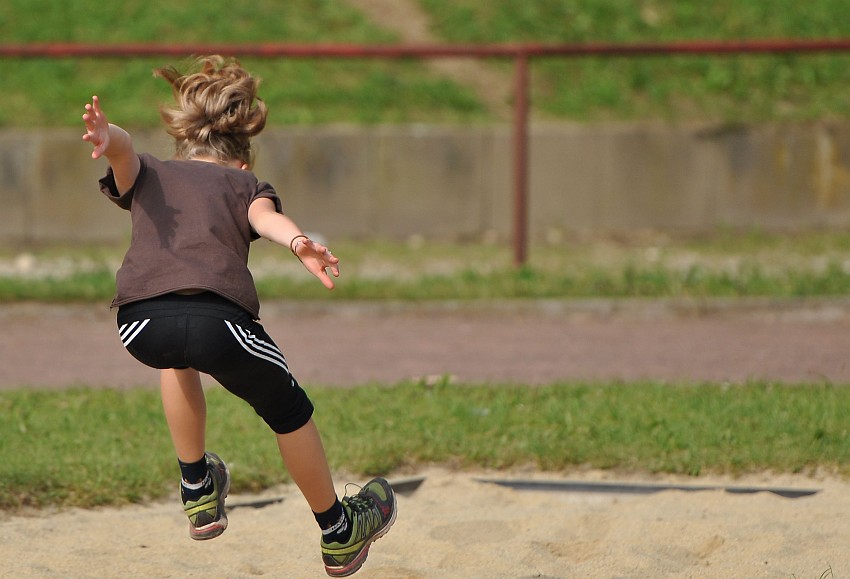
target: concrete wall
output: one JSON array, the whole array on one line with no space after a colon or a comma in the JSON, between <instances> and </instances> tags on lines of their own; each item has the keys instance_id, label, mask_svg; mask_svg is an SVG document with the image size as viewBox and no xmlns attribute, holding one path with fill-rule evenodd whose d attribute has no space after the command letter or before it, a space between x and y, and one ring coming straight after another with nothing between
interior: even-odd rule
<instances>
[{"instance_id":1,"label":"concrete wall","mask_svg":"<svg viewBox=\"0 0 850 579\"><path fill-rule=\"evenodd\" d=\"M530 232L532 239L555 238L562 232L617 231L644 229L703 231L719 226L773 229L850 226L850 126L822 124L747 127L679 126L652 124L583 125L542 124L531 127L530 156ZM403 238L414 235L447 239L510 238L512 220L512 148L510 127L466 127L394 126L369 128L343 127L268 129L258 140L257 176L274 184L283 197L285 208L306 230L321 232L330 238ZM31 131L0 130L0 243L83 242L124 242L129 232L129 217L99 195L96 182L106 169L105 161L90 161L90 147L81 141L79 129ZM162 157L170 156L170 144L161 131L135 133L136 147Z\"/></svg>"}]
</instances>

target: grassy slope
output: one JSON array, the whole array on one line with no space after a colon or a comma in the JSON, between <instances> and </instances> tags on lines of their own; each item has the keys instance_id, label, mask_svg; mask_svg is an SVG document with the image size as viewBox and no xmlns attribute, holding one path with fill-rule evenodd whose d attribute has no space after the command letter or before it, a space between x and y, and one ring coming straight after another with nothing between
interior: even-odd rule
<instances>
[{"instance_id":1,"label":"grassy slope","mask_svg":"<svg viewBox=\"0 0 850 579\"><path fill-rule=\"evenodd\" d=\"M393 42L394 36L369 24L343 0L307 0L269 1L253 3L250 9L234 9L234 4L218 0L174 2L131 0L114 4L83 0L71 3L52 0L11 0L0 5L0 37L5 42L189 42L256 43L280 41L293 42ZM262 95L270 105L270 123L366 122L433 119L454 120L481 116L481 108L468 92L426 74L421 64L366 61L271 60L259 61L244 58L244 64L264 80ZM76 125L86 98L96 92L107 102L120 103L121 122L129 126L157 126L158 118L155 104L170 98L165 83L151 78L151 69L165 63L160 59L125 59L23 60L0 60L0 74L4 79L4 106L0 114L0 126Z\"/></svg>"},{"instance_id":2,"label":"grassy slope","mask_svg":"<svg viewBox=\"0 0 850 579\"><path fill-rule=\"evenodd\" d=\"M850 54L811 56L760 56L700 57L551 59L538 64L534 100L550 116L583 120L651 118L683 120L707 118L738 122L785 119L847 118L850 112L844 89L850 79ZM694 39L819 38L850 36L850 21L839 16L847 10L843 0L821 0L807 4L791 1L724 0L708 3L691 0L656 0L638 3L628 0L586 1L562 0L479 2L475 0L419 0L434 16L440 36L453 41L478 42L532 41L553 43L670 41Z\"/></svg>"},{"instance_id":3,"label":"grassy slope","mask_svg":"<svg viewBox=\"0 0 850 579\"><path fill-rule=\"evenodd\" d=\"M807 56L753 56L617 59L547 60L534 63L534 103L546 117L579 120L652 118L681 120L714 119L732 122L772 119L847 119L850 111L844 90L850 80L850 54ZM850 37L850 25L843 0L819 0L813 3L722 0L707 6L697 0L607 1L545 0L534 1L420 0L420 5L431 14L437 35L451 42L573 42L792 37ZM265 42L394 42L393 35L368 23L343 0L258 1L245 11L219 0L175 2L130 0L113 5L84 0L71 3L54 0L9 0L0 5L0 37L5 42L84 41L91 42ZM249 61L245 62L266 80L263 93L271 108L271 123L382 122L486 122L487 114L469 91L434 77L419 64L355 61ZM4 80L4 105L0 111L0 126L75 125L81 104L93 91L121 105L122 122L129 125L156 125L155 103L168 98L164 83L151 80L150 71L160 60L6 60L0 60L0 74Z\"/></svg>"}]
</instances>

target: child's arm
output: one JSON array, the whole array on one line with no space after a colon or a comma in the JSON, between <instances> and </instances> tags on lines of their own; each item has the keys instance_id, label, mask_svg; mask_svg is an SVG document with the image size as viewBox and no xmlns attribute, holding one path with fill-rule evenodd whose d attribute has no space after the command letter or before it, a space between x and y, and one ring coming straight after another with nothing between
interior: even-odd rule
<instances>
[{"instance_id":1,"label":"child's arm","mask_svg":"<svg viewBox=\"0 0 850 579\"><path fill-rule=\"evenodd\" d=\"M81 138L95 146L92 155L93 160L105 155L111 166L118 192L122 194L131 189L137 178L140 168L140 161L134 149L130 135L124 130L116 125L110 124L100 106L98 96L92 96L92 103L85 106L86 112L83 116L87 133Z\"/></svg>"},{"instance_id":2,"label":"child's arm","mask_svg":"<svg viewBox=\"0 0 850 579\"><path fill-rule=\"evenodd\" d=\"M276 212L274 202L267 198L258 198L250 205L248 213L249 222L255 231L261 236L285 247L289 247L307 269L321 281L326 288L333 289L335 284L326 270L330 269L334 277L339 277L339 258L333 256L328 248L304 236L301 230L289 217Z\"/></svg>"}]
</instances>

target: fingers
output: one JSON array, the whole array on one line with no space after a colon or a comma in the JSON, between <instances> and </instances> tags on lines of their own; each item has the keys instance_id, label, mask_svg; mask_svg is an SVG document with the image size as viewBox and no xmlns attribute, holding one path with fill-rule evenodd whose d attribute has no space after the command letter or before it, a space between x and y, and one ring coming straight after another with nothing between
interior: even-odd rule
<instances>
[{"instance_id":1,"label":"fingers","mask_svg":"<svg viewBox=\"0 0 850 579\"><path fill-rule=\"evenodd\" d=\"M96 95L92 97L92 102L85 105L85 113L81 116L85 124L86 132L82 137L83 140L92 144L94 148L91 155L93 159L97 159L101 157L108 146L108 123L106 117L101 108L99 99Z\"/></svg>"},{"instance_id":2,"label":"fingers","mask_svg":"<svg viewBox=\"0 0 850 579\"><path fill-rule=\"evenodd\" d=\"M96 95L92 97L92 102L85 105L85 108L87 112L86 115L90 117L90 119L95 120L103 115L100 105L99 99Z\"/></svg>"},{"instance_id":3,"label":"fingers","mask_svg":"<svg viewBox=\"0 0 850 579\"><path fill-rule=\"evenodd\" d=\"M327 274L323 269L320 274L317 276L326 288L330 290L334 289L335 285L333 281Z\"/></svg>"},{"instance_id":4,"label":"fingers","mask_svg":"<svg viewBox=\"0 0 850 579\"><path fill-rule=\"evenodd\" d=\"M87 104L85 107L87 112L82 115L82 118L85 124L86 128L89 132L93 131L95 127L95 116L92 110L91 105Z\"/></svg>"},{"instance_id":5,"label":"fingers","mask_svg":"<svg viewBox=\"0 0 850 579\"><path fill-rule=\"evenodd\" d=\"M299 253L297 254L304 264L323 284L328 289L332 289L336 286L328 273L328 269L334 277L339 277L340 273L339 266L339 258L333 255L331 251L325 246L312 240L309 240L300 245L306 246L310 254L305 255L299 245Z\"/></svg>"},{"instance_id":6,"label":"fingers","mask_svg":"<svg viewBox=\"0 0 850 579\"><path fill-rule=\"evenodd\" d=\"M328 274L329 269L334 277L339 277L340 273L338 265L340 259L331 254L330 251L325 251L320 258L320 268L316 275L320 279L327 289L334 289L334 282Z\"/></svg>"},{"instance_id":7,"label":"fingers","mask_svg":"<svg viewBox=\"0 0 850 579\"><path fill-rule=\"evenodd\" d=\"M339 258L333 255L330 250L326 248L325 253L322 255L325 259L325 263L323 271L329 268L334 277L339 277L340 273L339 266Z\"/></svg>"},{"instance_id":8,"label":"fingers","mask_svg":"<svg viewBox=\"0 0 850 579\"><path fill-rule=\"evenodd\" d=\"M307 267L322 283L327 289L334 289L335 285L333 281L327 272L327 267L322 264L318 264L318 267Z\"/></svg>"},{"instance_id":9,"label":"fingers","mask_svg":"<svg viewBox=\"0 0 850 579\"><path fill-rule=\"evenodd\" d=\"M338 272L337 264L340 262L339 258L333 255L329 248L319 243L309 239L308 243L312 250L316 253L319 260L323 263L323 267L332 268L336 268Z\"/></svg>"},{"instance_id":10,"label":"fingers","mask_svg":"<svg viewBox=\"0 0 850 579\"><path fill-rule=\"evenodd\" d=\"M325 268L329 268L335 277L339 277L339 269L338 265L339 261L340 261L338 257L334 256L329 249L325 248L325 251L323 255L326 263Z\"/></svg>"},{"instance_id":11,"label":"fingers","mask_svg":"<svg viewBox=\"0 0 850 579\"><path fill-rule=\"evenodd\" d=\"M331 269L330 270L334 277L339 277L340 275L340 271L338 266L338 262L339 260L337 258L336 262L327 266L327 269Z\"/></svg>"},{"instance_id":12,"label":"fingers","mask_svg":"<svg viewBox=\"0 0 850 579\"><path fill-rule=\"evenodd\" d=\"M88 103L84 106L86 111L82 117L86 124L86 127L90 130L94 129L99 123L106 123L106 118L100 106L99 98L96 95L92 97L92 103Z\"/></svg>"},{"instance_id":13,"label":"fingers","mask_svg":"<svg viewBox=\"0 0 850 579\"><path fill-rule=\"evenodd\" d=\"M101 157L103 154L106 148L104 144L100 144L92 151L92 155L91 155L93 159L97 159Z\"/></svg>"}]
</instances>

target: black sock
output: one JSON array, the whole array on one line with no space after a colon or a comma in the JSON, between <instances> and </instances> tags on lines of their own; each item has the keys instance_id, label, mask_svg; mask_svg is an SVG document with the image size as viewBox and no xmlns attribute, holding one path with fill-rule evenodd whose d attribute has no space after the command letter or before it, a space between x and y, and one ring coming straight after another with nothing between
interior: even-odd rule
<instances>
[{"instance_id":1,"label":"black sock","mask_svg":"<svg viewBox=\"0 0 850 579\"><path fill-rule=\"evenodd\" d=\"M204 457L198 461L191 463L185 463L178 459L181 472L182 481L181 488L181 496L184 502L196 500L205 495L211 493L212 480L208 472L206 457Z\"/></svg>"},{"instance_id":2,"label":"black sock","mask_svg":"<svg viewBox=\"0 0 850 579\"><path fill-rule=\"evenodd\" d=\"M339 500L336 500L333 506L323 513L314 513L315 518L322 531L324 542L328 542L346 543L350 539L352 531L352 526L348 516Z\"/></svg>"}]
</instances>

